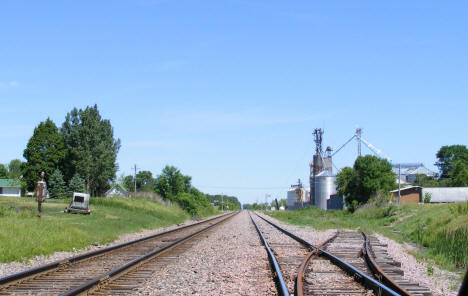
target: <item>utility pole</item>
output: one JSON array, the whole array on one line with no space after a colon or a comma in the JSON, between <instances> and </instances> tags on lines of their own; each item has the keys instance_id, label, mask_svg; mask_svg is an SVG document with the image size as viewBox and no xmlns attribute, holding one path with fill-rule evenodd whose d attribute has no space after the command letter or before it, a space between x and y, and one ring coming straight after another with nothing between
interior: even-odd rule
<instances>
[{"instance_id":1,"label":"utility pole","mask_svg":"<svg viewBox=\"0 0 468 296\"><path fill-rule=\"evenodd\" d=\"M400 190L401 188L400 183L401 185L401 164L399 164L398 167L399 176L398 177L398 207L400 207L400 202L401 194Z\"/></svg>"},{"instance_id":2,"label":"utility pole","mask_svg":"<svg viewBox=\"0 0 468 296\"><path fill-rule=\"evenodd\" d=\"M136 167L138 166L135 164L134 167L134 197L136 197L136 179L137 169L140 169Z\"/></svg>"}]
</instances>

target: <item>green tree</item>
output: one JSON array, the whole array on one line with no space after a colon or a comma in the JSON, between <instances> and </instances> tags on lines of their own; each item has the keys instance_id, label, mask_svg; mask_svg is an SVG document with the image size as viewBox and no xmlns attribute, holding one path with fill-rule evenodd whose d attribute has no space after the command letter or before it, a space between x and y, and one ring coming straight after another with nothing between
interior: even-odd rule
<instances>
[{"instance_id":1,"label":"green tree","mask_svg":"<svg viewBox=\"0 0 468 296\"><path fill-rule=\"evenodd\" d=\"M205 194L202 193L191 185L191 177L184 175L176 168L172 166L166 166L162 171L160 175L156 178L154 188L156 192L166 199L168 199L178 203L182 208L193 215L200 215L213 214L214 211Z\"/></svg>"},{"instance_id":2,"label":"green tree","mask_svg":"<svg viewBox=\"0 0 468 296\"><path fill-rule=\"evenodd\" d=\"M50 177L54 170L62 165L66 154L66 150L62 136L59 133L56 125L48 118L45 122L41 122L34 130L33 135L29 140L23 155L26 160L26 164L24 166L23 178L29 191L34 190L36 182L40 179L40 174L43 170L45 173L45 179L48 183Z\"/></svg>"},{"instance_id":3,"label":"green tree","mask_svg":"<svg viewBox=\"0 0 468 296\"><path fill-rule=\"evenodd\" d=\"M356 187L357 183L356 184L357 179L356 172L353 168L349 167L344 167L337 175L335 182L337 186L337 190L340 195L345 196L350 192L354 191Z\"/></svg>"},{"instance_id":4,"label":"green tree","mask_svg":"<svg viewBox=\"0 0 468 296\"><path fill-rule=\"evenodd\" d=\"M181 193L186 192L186 193L190 192L191 186L191 176L184 176L176 167L172 166L166 166L162 171L162 173L156 178L154 187L156 192L164 198L169 198L176 196Z\"/></svg>"},{"instance_id":5,"label":"green tree","mask_svg":"<svg viewBox=\"0 0 468 296\"><path fill-rule=\"evenodd\" d=\"M85 182L77 172L71 179L68 186L68 192L70 197L72 197L74 191L75 192L82 192L80 193L86 192L86 189Z\"/></svg>"},{"instance_id":6,"label":"green tree","mask_svg":"<svg viewBox=\"0 0 468 296\"><path fill-rule=\"evenodd\" d=\"M94 196L104 193L109 187L109 181L115 180L115 175L118 168L116 161L117 154L120 148L120 139L115 140L113 134L113 129L109 120L102 119L96 104L92 107L88 107L84 110L74 108L71 112L67 114L61 129L64 141L67 147L68 151L64 168L66 178L68 179L76 173L84 177L87 190Z\"/></svg>"},{"instance_id":7,"label":"green tree","mask_svg":"<svg viewBox=\"0 0 468 296\"><path fill-rule=\"evenodd\" d=\"M451 180L449 185L456 187L463 187L468 186L468 164L465 162L461 160L455 160L451 169L449 172Z\"/></svg>"},{"instance_id":8,"label":"green tree","mask_svg":"<svg viewBox=\"0 0 468 296\"><path fill-rule=\"evenodd\" d=\"M134 177L132 175L128 175L124 177L122 181L122 186L128 191L134 192Z\"/></svg>"},{"instance_id":9,"label":"green tree","mask_svg":"<svg viewBox=\"0 0 468 296\"><path fill-rule=\"evenodd\" d=\"M52 174L49 179L48 187L49 193L51 198L62 198L66 197L67 193L67 189L64 181L62 172L58 169L56 169Z\"/></svg>"},{"instance_id":10,"label":"green tree","mask_svg":"<svg viewBox=\"0 0 468 296\"><path fill-rule=\"evenodd\" d=\"M353 168L345 167L337 176L336 184L339 193L345 196L345 203L353 209L357 205L364 204L374 195L378 192L387 192L396 187L395 179L395 175L392 171L391 164L386 160L370 155L358 157L355 162Z\"/></svg>"},{"instance_id":11,"label":"green tree","mask_svg":"<svg viewBox=\"0 0 468 296\"><path fill-rule=\"evenodd\" d=\"M137 173L136 178L137 191L142 191L149 192L153 191L155 182L151 172L149 171L141 171Z\"/></svg>"},{"instance_id":12,"label":"green tree","mask_svg":"<svg viewBox=\"0 0 468 296\"><path fill-rule=\"evenodd\" d=\"M14 179L18 179L22 174L22 172L24 164L21 160L17 159L12 159L8 165L8 172L9 178Z\"/></svg>"},{"instance_id":13,"label":"green tree","mask_svg":"<svg viewBox=\"0 0 468 296\"><path fill-rule=\"evenodd\" d=\"M460 161L468 165L468 148L464 145L452 145L450 146L442 146L437 153L436 156L438 159L435 165L438 166L441 174L440 175L441 178L453 178L457 176L450 172L454 167L455 162Z\"/></svg>"},{"instance_id":14,"label":"green tree","mask_svg":"<svg viewBox=\"0 0 468 296\"><path fill-rule=\"evenodd\" d=\"M8 178L8 171L6 167L2 164L0 164L0 178L4 178L2 179Z\"/></svg>"}]
</instances>

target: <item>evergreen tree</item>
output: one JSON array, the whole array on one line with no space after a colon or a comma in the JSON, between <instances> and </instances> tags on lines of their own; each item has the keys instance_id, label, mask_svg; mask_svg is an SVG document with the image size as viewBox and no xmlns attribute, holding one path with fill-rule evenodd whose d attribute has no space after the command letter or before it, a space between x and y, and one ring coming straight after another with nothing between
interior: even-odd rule
<instances>
[{"instance_id":1,"label":"evergreen tree","mask_svg":"<svg viewBox=\"0 0 468 296\"><path fill-rule=\"evenodd\" d=\"M57 168L50 177L49 180L48 187L49 193L51 198L63 198L66 196L67 192L65 183L63 179L63 175L61 171Z\"/></svg>"},{"instance_id":2,"label":"evergreen tree","mask_svg":"<svg viewBox=\"0 0 468 296\"><path fill-rule=\"evenodd\" d=\"M115 180L115 175L118 168L116 161L117 154L120 147L120 140L115 140L113 136L113 130L109 120L102 119L96 104L92 107L88 107L84 110L74 108L71 112L66 115L66 119L61 128L61 132L68 150L64 167L66 179L69 179L76 173L84 177L86 186L88 192L95 196L102 194L109 188L109 181Z\"/></svg>"},{"instance_id":3,"label":"evergreen tree","mask_svg":"<svg viewBox=\"0 0 468 296\"><path fill-rule=\"evenodd\" d=\"M76 173L71 179L69 183L68 189L70 198L73 194L73 192L86 192L84 180Z\"/></svg>"},{"instance_id":4,"label":"evergreen tree","mask_svg":"<svg viewBox=\"0 0 468 296\"><path fill-rule=\"evenodd\" d=\"M29 191L34 190L36 182L40 179L40 174L43 170L45 173L45 179L48 183L50 177L56 168L62 164L66 154L66 150L62 137L59 133L56 125L48 118L45 122L41 122L34 130L33 136L29 140L23 155L27 161L24 167L23 178Z\"/></svg>"}]
</instances>

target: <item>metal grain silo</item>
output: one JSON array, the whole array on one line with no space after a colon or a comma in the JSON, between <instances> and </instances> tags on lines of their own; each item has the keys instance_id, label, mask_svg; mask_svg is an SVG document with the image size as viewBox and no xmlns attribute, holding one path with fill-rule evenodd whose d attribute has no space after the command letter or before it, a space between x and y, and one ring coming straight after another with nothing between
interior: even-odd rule
<instances>
[{"instance_id":1,"label":"metal grain silo","mask_svg":"<svg viewBox=\"0 0 468 296\"><path fill-rule=\"evenodd\" d=\"M299 190L303 190L301 189L296 187L292 187L288 190L287 195L287 199L286 203L288 208L291 209L293 209L294 208L296 203L300 202L300 197L298 193Z\"/></svg>"},{"instance_id":2,"label":"metal grain silo","mask_svg":"<svg viewBox=\"0 0 468 296\"><path fill-rule=\"evenodd\" d=\"M314 199L313 204L320 209L327 210L327 201L332 194L336 194L336 188L335 181L336 177L332 175L329 171L323 171L314 177Z\"/></svg>"}]
</instances>

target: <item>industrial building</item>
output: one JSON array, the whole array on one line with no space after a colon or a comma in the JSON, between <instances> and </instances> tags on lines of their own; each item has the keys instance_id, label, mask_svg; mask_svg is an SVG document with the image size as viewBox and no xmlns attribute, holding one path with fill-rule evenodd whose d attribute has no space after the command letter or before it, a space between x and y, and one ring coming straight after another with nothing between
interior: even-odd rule
<instances>
[{"instance_id":1,"label":"industrial building","mask_svg":"<svg viewBox=\"0 0 468 296\"><path fill-rule=\"evenodd\" d=\"M413 183L418 175L424 175L430 178L433 178L437 176L437 173L432 171L427 168L421 163L416 163L414 164L404 164L404 166L397 164L392 165L392 170L397 177L397 184L398 182L398 176L400 176L401 184L405 184Z\"/></svg>"},{"instance_id":2,"label":"industrial building","mask_svg":"<svg viewBox=\"0 0 468 296\"><path fill-rule=\"evenodd\" d=\"M291 186L287 193L287 197L286 204L288 209L295 209L310 205L310 192L308 189L304 190L301 180L299 179L297 184L291 185Z\"/></svg>"},{"instance_id":3,"label":"industrial building","mask_svg":"<svg viewBox=\"0 0 468 296\"><path fill-rule=\"evenodd\" d=\"M333 194L334 200L341 199L342 201L342 197L336 195L337 193L335 182L336 178L333 174L332 165L332 154L331 156L332 149L328 146L324 155L322 149L322 143L323 129L314 129L314 139L316 146L316 150L313 159L310 163L310 179L311 205L312 205L324 210L333 209L337 209L335 206L341 205L340 209L342 209L342 204L344 203L334 202L330 202L330 199Z\"/></svg>"},{"instance_id":4,"label":"industrial building","mask_svg":"<svg viewBox=\"0 0 468 296\"><path fill-rule=\"evenodd\" d=\"M343 197L338 195L337 192L335 183L336 177L333 173L332 166L332 149L328 146L325 153L323 153L322 146L322 141L323 129L315 129L314 134L316 146L316 150L312 160L309 164L310 166L310 190L304 190L300 181L300 179L297 185L292 185L287 194L287 203L288 209L295 209L307 206L315 206L323 210L336 209L343 209Z\"/></svg>"}]
</instances>

